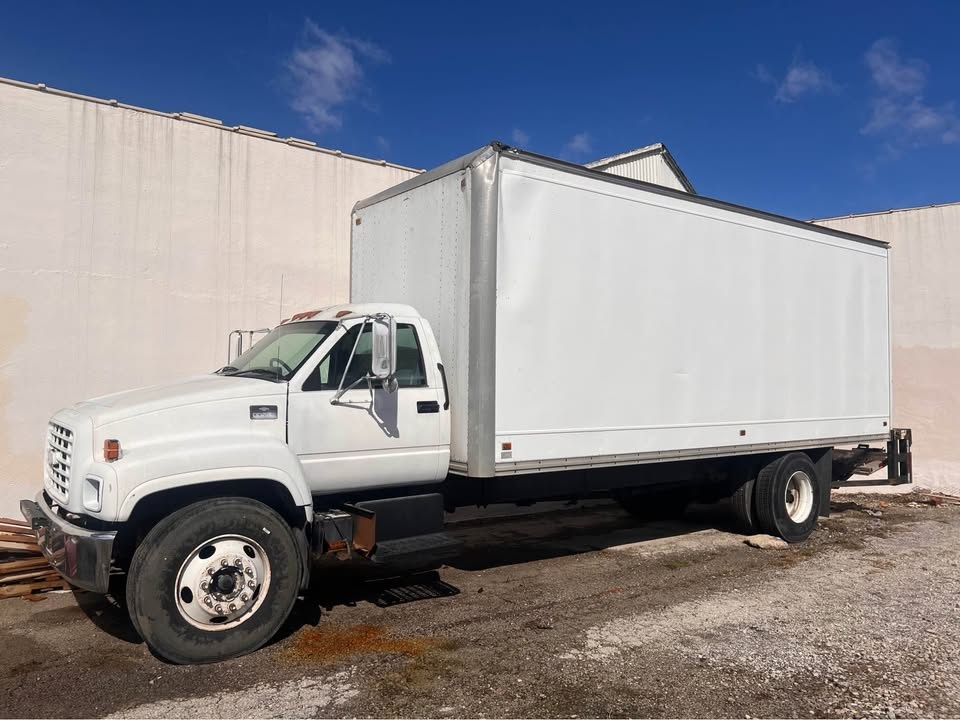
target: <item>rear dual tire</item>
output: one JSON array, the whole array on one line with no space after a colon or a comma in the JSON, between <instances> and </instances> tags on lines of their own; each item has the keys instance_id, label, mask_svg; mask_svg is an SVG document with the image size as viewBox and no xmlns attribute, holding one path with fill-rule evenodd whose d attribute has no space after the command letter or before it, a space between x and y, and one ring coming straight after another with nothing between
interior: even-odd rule
<instances>
[{"instance_id":1,"label":"rear dual tire","mask_svg":"<svg viewBox=\"0 0 960 720\"><path fill-rule=\"evenodd\" d=\"M780 537L790 543L802 542L808 538L815 528L821 507L821 480L812 461L805 453L791 453L775 459L762 468L755 478L750 478L741 483L730 497L732 510L737 523L743 531L752 532L757 530Z\"/></svg>"}]
</instances>

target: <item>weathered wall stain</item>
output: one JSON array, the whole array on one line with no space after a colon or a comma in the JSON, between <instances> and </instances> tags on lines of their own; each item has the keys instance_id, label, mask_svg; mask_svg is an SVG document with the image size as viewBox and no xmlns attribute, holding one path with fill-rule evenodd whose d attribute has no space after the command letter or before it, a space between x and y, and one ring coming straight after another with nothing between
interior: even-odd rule
<instances>
[{"instance_id":1,"label":"weathered wall stain","mask_svg":"<svg viewBox=\"0 0 960 720\"><path fill-rule=\"evenodd\" d=\"M2 508L9 506L18 489L39 474L39 458L42 451L42 429L36 447L24 447L13 439L9 430L21 421L11 400L13 386L27 381L29 368L12 359L16 351L23 343L26 336L28 305L24 298L0 294L0 409L3 413L0 417L0 495L0 513L9 514Z\"/></svg>"}]
</instances>

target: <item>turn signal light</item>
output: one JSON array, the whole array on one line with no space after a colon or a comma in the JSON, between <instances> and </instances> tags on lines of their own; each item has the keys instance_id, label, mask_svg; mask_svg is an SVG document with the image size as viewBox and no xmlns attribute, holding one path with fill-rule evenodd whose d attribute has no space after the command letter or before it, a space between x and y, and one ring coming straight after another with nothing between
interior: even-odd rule
<instances>
[{"instance_id":1,"label":"turn signal light","mask_svg":"<svg viewBox=\"0 0 960 720\"><path fill-rule=\"evenodd\" d=\"M119 440L115 439L106 439L104 442L104 460L110 462L117 461L120 457L121 448Z\"/></svg>"}]
</instances>

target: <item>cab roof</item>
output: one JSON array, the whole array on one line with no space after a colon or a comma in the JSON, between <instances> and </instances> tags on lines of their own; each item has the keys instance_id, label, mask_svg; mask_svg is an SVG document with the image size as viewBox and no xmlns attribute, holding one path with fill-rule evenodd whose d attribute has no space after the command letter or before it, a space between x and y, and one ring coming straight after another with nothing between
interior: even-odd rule
<instances>
[{"instance_id":1,"label":"cab roof","mask_svg":"<svg viewBox=\"0 0 960 720\"><path fill-rule=\"evenodd\" d=\"M282 321L281 324L288 324L294 322L325 320L340 320L344 317L370 315L381 313L386 313L397 318L417 318L421 316L412 306L394 303L347 303L299 312Z\"/></svg>"}]
</instances>

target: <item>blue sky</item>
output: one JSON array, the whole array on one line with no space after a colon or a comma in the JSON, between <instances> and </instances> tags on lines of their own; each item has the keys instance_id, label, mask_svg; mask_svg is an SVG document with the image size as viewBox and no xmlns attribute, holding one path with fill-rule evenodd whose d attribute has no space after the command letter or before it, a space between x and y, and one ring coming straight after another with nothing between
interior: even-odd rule
<instances>
[{"instance_id":1,"label":"blue sky","mask_svg":"<svg viewBox=\"0 0 960 720\"><path fill-rule=\"evenodd\" d=\"M960 2L725 2L657 3L488 2L482 3L414 2L48 3L7 3L0 31L0 75L168 111L188 111L316 141L321 145L418 167L431 167L495 138L581 163L657 141L665 142L700 193L803 219L960 200L960 41Z\"/></svg>"}]
</instances>

